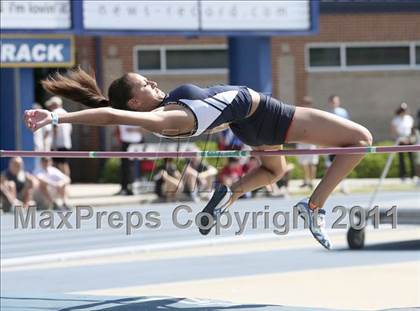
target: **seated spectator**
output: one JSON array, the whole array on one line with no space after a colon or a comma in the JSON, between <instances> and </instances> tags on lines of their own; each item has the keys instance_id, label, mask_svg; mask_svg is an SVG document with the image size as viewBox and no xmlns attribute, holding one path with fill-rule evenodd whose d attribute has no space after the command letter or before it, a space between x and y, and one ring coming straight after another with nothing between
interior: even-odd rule
<instances>
[{"instance_id":1,"label":"seated spectator","mask_svg":"<svg viewBox=\"0 0 420 311\"><path fill-rule=\"evenodd\" d=\"M233 183L234 183L240 179L244 172L241 164L239 158L228 158L228 164L220 171L219 178L221 183L229 187L231 187Z\"/></svg>"},{"instance_id":2,"label":"seated spectator","mask_svg":"<svg viewBox=\"0 0 420 311\"><path fill-rule=\"evenodd\" d=\"M210 193L213 187L214 182L217 175L217 169L209 164L201 158L195 157L190 160L187 164L185 169L185 173L183 178L185 185L185 190L189 193L191 197L195 202L199 202L199 194L204 193Z\"/></svg>"},{"instance_id":3,"label":"seated spectator","mask_svg":"<svg viewBox=\"0 0 420 311\"><path fill-rule=\"evenodd\" d=\"M32 199L33 191L37 183L35 178L29 173L24 170L24 164L21 157L12 157L8 164L8 169L2 172L0 179L0 198L2 207L5 212L10 210L16 206L23 206L24 208L28 208L29 204Z\"/></svg>"},{"instance_id":4,"label":"seated spectator","mask_svg":"<svg viewBox=\"0 0 420 311\"><path fill-rule=\"evenodd\" d=\"M48 208L52 206L54 209L61 209L65 210L69 209L67 202L68 200L67 186L70 184L70 179L68 176L52 165L52 160L49 158L41 158L41 168L34 172L39 181L39 185L36 198L38 205Z\"/></svg>"},{"instance_id":5,"label":"seated spectator","mask_svg":"<svg viewBox=\"0 0 420 311\"><path fill-rule=\"evenodd\" d=\"M183 191L184 187L181 174L178 170L172 158L164 158L164 164L157 169L157 172L154 177L155 185L155 193L160 197L158 198L163 199L168 202L172 202L177 200Z\"/></svg>"}]
</instances>

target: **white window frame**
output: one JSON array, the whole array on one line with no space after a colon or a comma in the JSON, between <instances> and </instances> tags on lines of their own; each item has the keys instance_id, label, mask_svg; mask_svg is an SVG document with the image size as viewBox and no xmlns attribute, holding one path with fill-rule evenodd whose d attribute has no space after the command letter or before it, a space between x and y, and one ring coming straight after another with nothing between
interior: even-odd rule
<instances>
[{"instance_id":1,"label":"white window frame","mask_svg":"<svg viewBox=\"0 0 420 311\"><path fill-rule=\"evenodd\" d=\"M319 42L313 43L309 43L305 45L305 70L308 72L346 72L369 71L378 71L401 70L420 70L420 64L416 64L415 49L416 45L420 45L420 42L416 41L395 41L391 42L345 42L341 43L327 42L323 43ZM409 48L410 63L406 65L377 65L355 66L347 66L346 61L346 49L349 47L358 47L362 48L367 47L392 47L395 46L405 46ZM340 48L340 66L324 66L310 67L310 56L309 52L311 48L332 48L330 47Z\"/></svg>"},{"instance_id":2,"label":"white window frame","mask_svg":"<svg viewBox=\"0 0 420 311\"><path fill-rule=\"evenodd\" d=\"M418 68L419 66L420 68L420 63L418 64L416 64L416 52L415 50L417 45L420 49L420 41L415 41L414 43L413 41L410 47L410 56L412 59L414 63L414 66Z\"/></svg>"},{"instance_id":3,"label":"white window frame","mask_svg":"<svg viewBox=\"0 0 420 311\"><path fill-rule=\"evenodd\" d=\"M193 50L211 50L218 49L227 51L228 49L226 44L211 44L201 45L194 45L137 45L133 47L133 59L134 71L141 74L158 75L195 75L228 74L228 68L221 68L185 69L167 69L167 64L166 60L167 54L165 53L169 50L184 50L188 51ZM161 69L157 70L153 70L147 69L143 70L139 67L137 55L137 51L160 51L160 55Z\"/></svg>"}]
</instances>

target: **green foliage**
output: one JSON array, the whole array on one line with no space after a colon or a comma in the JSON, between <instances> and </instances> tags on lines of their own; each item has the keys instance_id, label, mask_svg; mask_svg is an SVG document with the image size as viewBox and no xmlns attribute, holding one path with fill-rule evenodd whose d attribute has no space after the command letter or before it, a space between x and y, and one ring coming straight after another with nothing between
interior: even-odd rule
<instances>
[{"instance_id":1,"label":"green foliage","mask_svg":"<svg viewBox=\"0 0 420 311\"><path fill-rule=\"evenodd\" d=\"M104 167L101 173L100 182L105 183L119 183L120 181L120 170L121 160L118 158L112 158L106 160Z\"/></svg>"},{"instance_id":2,"label":"green foliage","mask_svg":"<svg viewBox=\"0 0 420 311\"><path fill-rule=\"evenodd\" d=\"M356 168L350 173L349 178L379 178L386 164L388 157L392 154L370 154L365 156ZM292 179L299 179L303 178L303 172L298 162L297 157L288 157L288 162L292 163L296 166L292 174ZM394 154L391 166L389 171L386 177L399 177L398 172L398 155ZM320 155L319 163L317 169L317 178L321 178L325 172L326 168L325 163L325 157ZM391 141L384 141L377 143L377 145L386 146L395 144ZM406 167L409 167L408 158L409 157L405 157Z\"/></svg>"},{"instance_id":3,"label":"green foliage","mask_svg":"<svg viewBox=\"0 0 420 311\"><path fill-rule=\"evenodd\" d=\"M195 142L196 146L201 150L210 151L216 151L218 150L218 146L217 142L213 141L199 141ZM206 161L211 165L217 168L221 168L224 167L227 162L227 158L207 158Z\"/></svg>"},{"instance_id":4,"label":"green foliage","mask_svg":"<svg viewBox=\"0 0 420 311\"><path fill-rule=\"evenodd\" d=\"M349 175L350 178L379 178L385 166L387 159L390 154L368 154L360 163ZM100 181L108 183L118 183L120 178L120 159L115 158L113 159L107 159L105 166L102 172ZM295 167L291 174L291 179L303 179L303 171L300 165L299 165L297 157L287 157L287 161L294 164ZM196 144L200 150L214 151L218 148L216 142L212 141L207 142L203 141L198 141ZM206 161L210 164L219 169L223 167L227 162L227 158L207 158ZM394 154L392 164L387 177L398 177L398 155ZM320 156L317 172L317 177L321 178L325 172L325 156ZM176 159L176 164L179 170L182 172L186 159ZM380 146L393 145L393 141L386 141L375 144ZM155 161L155 167L158 167L163 164L162 158ZM408 157L405 157L406 165L407 169L409 166Z\"/></svg>"}]
</instances>

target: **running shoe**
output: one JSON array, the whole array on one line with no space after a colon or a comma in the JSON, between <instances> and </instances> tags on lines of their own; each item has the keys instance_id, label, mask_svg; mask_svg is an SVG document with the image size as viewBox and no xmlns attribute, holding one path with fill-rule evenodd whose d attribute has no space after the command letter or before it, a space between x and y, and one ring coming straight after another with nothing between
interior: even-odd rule
<instances>
[{"instance_id":1,"label":"running shoe","mask_svg":"<svg viewBox=\"0 0 420 311\"><path fill-rule=\"evenodd\" d=\"M231 197L233 192L226 186L221 184L216 187L216 188L211 198L201 213L207 213L213 216L213 222L212 226L208 227L210 220L208 216L201 216L200 221L199 232L203 235L207 235L215 224L218 217L224 213L227 209L226 205Z\"/></svg>"},{"instance_id":2,"label":"running shoe","mask_svg":"<svg viewBox=\"0 0 420 311\"><path fill-rule=\"evenodd\" d=\"M324 247L329 250L332 249L332 243L329 238L326 232L325 213L325 209L318 209L317 214L314 209L309 208L309 199L305 198L299 202L294 206L299 211L299 216L303 219L308 218L308 225L311 232L314 238ZM307 217L304 216L306 213Z\"/></svg>"}]
</instances>

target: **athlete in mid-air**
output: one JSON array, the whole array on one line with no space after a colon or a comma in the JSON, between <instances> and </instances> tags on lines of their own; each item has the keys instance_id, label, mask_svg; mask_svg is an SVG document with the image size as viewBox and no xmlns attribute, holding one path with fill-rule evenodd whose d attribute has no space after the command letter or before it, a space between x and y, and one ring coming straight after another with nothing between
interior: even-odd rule
<instances>
[{"instance_id":1,"label":"athlete in mid-air","mask_svg":"<svg viewBox=\"0 0 420 311\"><path fill-rule=\"evenodd\" d=\"M48 124L68 123L105 126L114 124L137 125L158 135L171 138L197 136L205 132L214 132L230 127L236 136L255 150L271 150L280 149L283 143L306 143L329 147L369 146L373 143L371 133L364 127L356 123L320 110L289 105L244 86L220 85L204 88L191 84L181 85L167 93L159 89L156 82L136 73L127 73L112 82L109 88L107 98L101 93L94 78L78 67L64 75L57 73L42 82L45 89L51 93L79 102L92 109L60 114L56 114L42 109L26 111L24 116L27 127L34 131ZM325 212L322 208L326 200L333 190L364 157L360 154L338 154L324 176L309 198L303 199L296 204L299 213L309 220L309 228L314 238L327 249L331 248L332 244L325 230ZM286 171L286 161L284 156L261 156L259 167L245 175L229 188L224 185L217 186L212 197L203 210L216 218L239 198L242 194L275 182L281 178ZM202 227L209 227L210 218L202 217ZM211 229L200 228L201 234L207 234Z\"/></svg>"}]
</instances>

